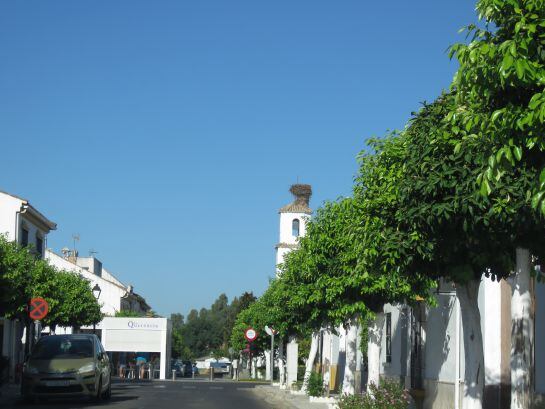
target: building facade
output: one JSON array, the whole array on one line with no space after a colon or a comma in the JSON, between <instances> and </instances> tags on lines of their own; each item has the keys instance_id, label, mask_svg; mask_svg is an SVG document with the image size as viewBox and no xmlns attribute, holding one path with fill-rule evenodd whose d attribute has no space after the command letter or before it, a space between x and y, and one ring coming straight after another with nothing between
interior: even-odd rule
<instances>
[{"instance_id":1,"label":"building facade","mask_svg":"<svg viewBox=\"0 0 545 409\"><path fill-rule=\"evenodd\" d=\"M43 258L47 244L47 236L49 232L56 229L56 225L34 207L27 200L5 192L0 192L0 234L4 234L9 241L14 241L23 246L28 246L31 251L35 252L37 257ZM24 325L18 320L10 320L0 317L0 351L3 356L8 358L8 376L11 381L15 378L15 367L23 361L23 349L21 341Z\"/></svg>"},{"instance_id":2,"label":"building facade","mask_svg":"<svg viewBox=\"0 0 545 409\"><path fill-rule=\"evenodd\" d=\"M442 283L437 294L437 306L432 308L423 305L411 308L405 305L384 305L385 321L382 333L382 343L380 351L380 365L382 377L400 380L414 394L419 407L426 409L462 409L464 394L465 355L460 303L452 286ZM505 280L495 282L483 276L479 290L478 300L484 351L484 388L483 407L489 409L509 409L511 404L511 355L512 351L511 336L512 327L511 314L511 303L512 285ZM535 408L544 408L545 380L545 355L541 347L545 341L545 326L542 321L545 316L545 285L535 282L533 288L534 320L533 383L535 395Z\"/></svg>"}]
</instances>

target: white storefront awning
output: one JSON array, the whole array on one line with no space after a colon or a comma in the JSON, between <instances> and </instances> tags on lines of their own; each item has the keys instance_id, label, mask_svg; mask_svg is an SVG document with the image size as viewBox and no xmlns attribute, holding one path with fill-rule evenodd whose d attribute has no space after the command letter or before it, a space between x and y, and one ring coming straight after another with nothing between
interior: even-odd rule
<instances>
[{"instance_id":1,"label":"white storefront awning","mask_svg":"<svg viewBox=\"0 0 545 409\"><path fill-rule=\"evenodd\" d=\"M161 354L160 367L160 378L165 380L167 367L170 361L171 333L171 325L170 320L163 318L136 318L114 317L106 317L96 327L102 331L102 343L106 351L111 352L156 352Z\"/></svg>"}]
</instances>

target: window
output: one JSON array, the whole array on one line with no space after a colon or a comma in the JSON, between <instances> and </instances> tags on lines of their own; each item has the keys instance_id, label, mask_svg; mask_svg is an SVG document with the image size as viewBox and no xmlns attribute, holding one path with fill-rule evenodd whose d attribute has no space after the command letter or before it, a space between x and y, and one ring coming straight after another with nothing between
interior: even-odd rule
<instances>
[{"instance_id":1,"label":"window","mask_svg":"<svg viewBox=\"0 0 545 409\"><path fill-rule=\"evenodd\" d=\"M295 237L299 237L300 233L300 223L298 219L294 219L292 222L292 235Z\"/></svg>"},{"instance_id":2,"label":"window","mask_svg":"<svg viewBox=\"0 0 545 409\"><path fill-rule=\"evenodd\" d=\"M385 337L386 345L386 361L387 363L391 363L391 313L386 313L386 339Z\"/></svg>"},{"instance_id":3,"label":"window","mask_svg":"<svg viewBox=\"0 0 545 409\"><path fill-rule=\"evenodd\" d=\"M41 237L37 236L36 239L36 250L40 257L43 257L43 240Z\"/></svg>"},{"instance_id":4,"label":"window","mask_svg":"<svg viewBox=\"0 0 545 409\"><path fill-rule=\"evenodd\" d=\"M27 229L23 227L22 226L21 244L24 248L25 247L28 245L28 241L29 233Z\"/></svg>"}]
</instances>

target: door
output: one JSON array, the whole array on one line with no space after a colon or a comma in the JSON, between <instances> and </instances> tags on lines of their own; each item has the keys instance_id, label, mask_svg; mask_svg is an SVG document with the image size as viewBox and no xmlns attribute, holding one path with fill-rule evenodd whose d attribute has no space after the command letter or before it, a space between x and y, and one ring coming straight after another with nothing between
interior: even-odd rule
<instances>
[{"instance_id":1,"label":"door","mask_svg":"<svg viewBox=\"0 0 545 409\"><path fill-rule=\"evenodd\" d=\"M423 306L419 305L413 309L413 315L411 321L411 346L410 363L411 385L411 389L423 389L423 354L424 350L423 345L423 328L422 326Z\"/></svg>"}]
</instances>

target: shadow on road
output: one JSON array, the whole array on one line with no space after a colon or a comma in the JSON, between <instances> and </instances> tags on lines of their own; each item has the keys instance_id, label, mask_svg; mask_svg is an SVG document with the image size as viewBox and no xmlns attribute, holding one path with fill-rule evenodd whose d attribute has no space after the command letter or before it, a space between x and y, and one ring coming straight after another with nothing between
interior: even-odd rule
<instances>
[{"instance_id":1,"label":"shadow on road","mask_svg":"<svg viewBox=\"0 0 545 409\"><path fill-rule=\"evenodd\" d=\"M23 399L17 401L14 406L17 407L28 407L63 408L86 408L92 406L105 406L112 404L139 399L139 397L135 395L113 395L109 400L97 402L90 400L81 398L79 399L69 399L65 398L41 400L34 404L30 404L21 400Z\"/></svg>"}]
</instances>

